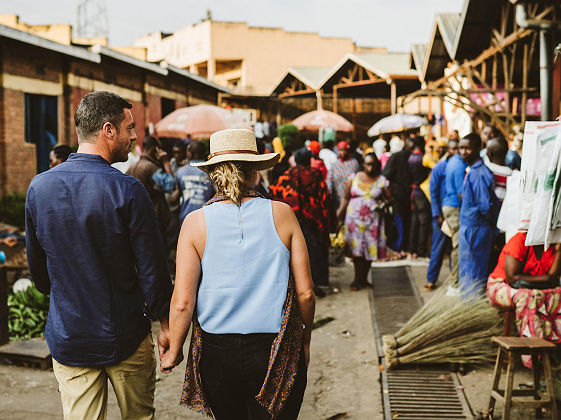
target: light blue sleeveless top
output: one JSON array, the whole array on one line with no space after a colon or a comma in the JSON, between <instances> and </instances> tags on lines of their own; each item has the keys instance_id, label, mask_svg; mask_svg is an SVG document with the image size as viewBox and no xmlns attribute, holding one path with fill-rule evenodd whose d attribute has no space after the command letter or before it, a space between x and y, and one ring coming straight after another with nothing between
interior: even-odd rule
<instances>
[{"instance_id":1,"label":"light blue sleeveless top","mask_svg":"<svg viewBox=\"0 0 561 420\"><path fill-rule=\"evenodd\" d=\"M201 263L202 271L202 278L198 292L197 307L198 320L203 330L210 333L221 334L279 333L288 284L290 253L279 237L274 223L271 200L255 198L245 202L240 206L219 202L203 207L206 226L206 245Z\"/></svg>"}]
</instances>

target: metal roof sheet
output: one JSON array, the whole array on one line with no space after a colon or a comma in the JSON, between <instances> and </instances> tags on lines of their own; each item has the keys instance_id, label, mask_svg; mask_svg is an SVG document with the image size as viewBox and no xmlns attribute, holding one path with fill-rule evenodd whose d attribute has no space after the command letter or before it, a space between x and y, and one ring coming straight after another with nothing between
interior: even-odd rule
<instances>
[{"instance_id":1,"label":"metal roof sheet","mask_svg":"<svg viewBox=\"0 0 561 420\"><path fill-rule=\"evenodd\" d=\"M0 24L0 37L11 39L20 42L46 49L62 54L86 60L92 62L98 63L102 60L99 55L84 48L75 46L62 44L22 31Z\"/></svg>"}]
</instances>

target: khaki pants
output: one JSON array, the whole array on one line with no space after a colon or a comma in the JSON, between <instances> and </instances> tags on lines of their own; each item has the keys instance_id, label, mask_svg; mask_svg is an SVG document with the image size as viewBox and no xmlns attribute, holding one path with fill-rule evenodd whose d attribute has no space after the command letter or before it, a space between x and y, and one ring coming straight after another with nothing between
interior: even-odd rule
<instances>
[{"instance_id":1,"label":"khaki pants","mask_svg":"<svg viewBox=\"0 0 561 420\"><path fill-rule=\"evenodd\" d=\"M154 345L151 333L149 333L132 356L116 365L100 367L79 367L62 365L53 359L53 370L59 385L64 416L64 420L85 419L105 419L107 414L108 378L112 383L123 419L154 419L154 398L156 361L154 351Z\"/></svg>"},{"instance_id":2,"label":"khaki pants","mask_svg":"<svg viewBox=\"0 0 561 420\"><path fill-rule=\"evenodd\" d=\"M442 210L444 218L450 228L452 235L452 240L451 263L452 267L451 272L451 276L455 284L458 285L459 283L459 257L458 253L459 235L460 224L459 219L459 215L460 209L455 207L443 206Z\"/></svg>"}]
</instances>

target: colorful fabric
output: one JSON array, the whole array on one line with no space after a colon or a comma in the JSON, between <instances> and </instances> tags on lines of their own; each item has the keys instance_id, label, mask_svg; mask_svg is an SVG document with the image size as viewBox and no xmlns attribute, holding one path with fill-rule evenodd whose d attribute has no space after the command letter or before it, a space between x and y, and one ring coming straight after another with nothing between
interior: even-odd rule
<instances>
[{"instance_id":1,"label":"colorful fabric","mask_svg":"<svg viewBox=\"0 0 561 420\"><path fill-rule=\"evenodd\" d=\"M554 343L561 343L561 287L542 290L537 289L513 288L502 278L495 278L489 277L487 284L487 293L492 305L502 309L514 309L516 314L515 323L521 337L538 337ZM524 365L531 367L531 360L523 357Z\"/></svg>"},{"instance_id":2,"label":"colorful fabric","mask_svg":"<svg viewBox=\"0 0 561 420\"><path fill-rule=\"evenodd\" d=\"M270 186L271 199L284 202L290 206L294 211L300 224L312 226L316 228L327 235L329 226L328 199L327 188L321 170L307 166L296 166L287 170L284 174L279 177L276 184Z\"/></svg>"},{"instance_id":3,"label":"colorful fabric","mask_svg":"<svg viewBox=\"0 0 561 420\"><path fill-rule=\"evenodd\" d=\"M264 382L256 398L274 419L281 412L292 390L297 375L300 353L303 342L303 324L298 311L294 279L290 277L288 285L287 296L283 308L283 318L280 330L272 345L268 369ZM199 364L202 351L202 329L194 315L192 325L193 327L182 394L180 403L191 408L195 411L213 418L212 411L204 395L199 372ZM217 193L206 205L229 199L223 193ZM249 189L243 196L260 197L259 193Z\"/></svg>"},{"instance_id":4,"label":"colorful fabric","mask_svg":"<svg viewBox=\"0 0 561 420\"><path fill-rule=\"evenodd\" d=\"M384 221L379 210L383 200L384 191L389 187L389 182L385 177L381 175L370 185L362 183L357 173L353 179L351 190L351 199L347 208L345 223L343 230L346 241L355 257L360 257L370 261L376 260L380 258L386 258L387 251L386 244L386 239L384 229Z\"/></svg>"},{"instance_id":5,"label":"colorful fabric","mask_svg":"<svg viewBox=\"0 0 561 420\"><path fill-rule=\"evenodd\" d=\"M359 169L359 165L357 160L353 158L350 158L344 161L338 159L329 170L326 181L328 190L336 203L336 209L343 200L345 196L346 186L347 181L353 177Z\"/></svg>"},{"instance_id":6,"label":"colorful fabric","mask_svg":"<svg viewBox=\"0 0 561 420\"><path fill-rule=\"evenodd\" d=\"M523 269L523 273L529 274L535 276L547 274L553 263L555 256L555 248L551 247L544 251L541 260L537 258L532 247L525 247L526 232L517 232L507 243L503 248L499 257L498 264L489 277L506 279L505 268L506 255L510 255L519 261L526 260Z\"/></svg>"}]
</instances>

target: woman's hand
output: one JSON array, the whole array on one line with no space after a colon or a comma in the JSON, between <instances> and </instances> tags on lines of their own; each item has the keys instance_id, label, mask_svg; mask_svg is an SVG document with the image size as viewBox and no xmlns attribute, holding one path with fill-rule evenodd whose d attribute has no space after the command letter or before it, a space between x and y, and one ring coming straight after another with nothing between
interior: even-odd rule
<instances>
[{"instance_id":1,"label":"woman's hand","mask_svg":"<svg viewBox=\"0 0 561 420\"><path fill-rule=\"evenodd\" d=\"M174 355L170 351L166 351L160 361L160 368L161 372L166 374L171 373L174 367L178 365L182 362L184 357L182 351L178 354Z\"/></svg>"}]
</instances>

